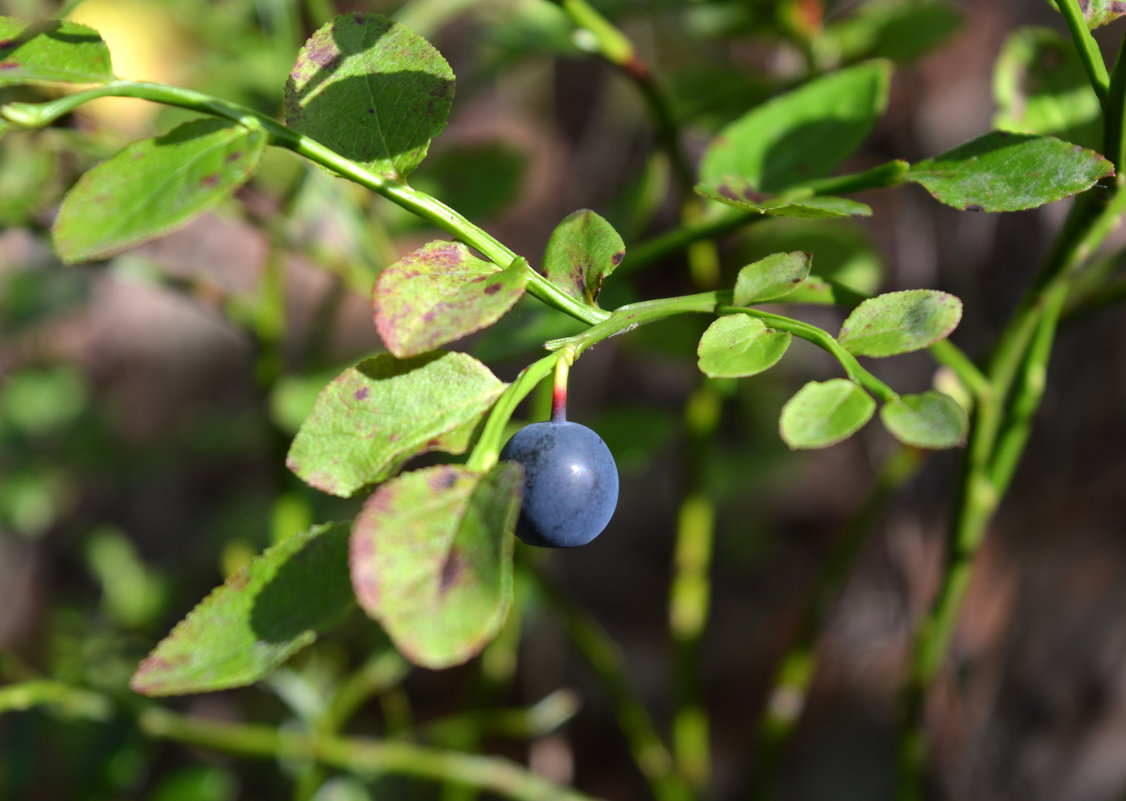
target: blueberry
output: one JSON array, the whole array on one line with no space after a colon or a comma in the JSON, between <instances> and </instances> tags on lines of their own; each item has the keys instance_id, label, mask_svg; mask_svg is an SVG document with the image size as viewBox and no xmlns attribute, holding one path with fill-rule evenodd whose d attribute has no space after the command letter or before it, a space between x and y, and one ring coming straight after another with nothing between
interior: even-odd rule
<instances>
[{"instance_id":1,"label":"blueberry","mask_svg":"<svg viewBox=\"0 0 1126 801\"><path fill-rule=\"evenodd\" d=\"M500 458L521 463L525 473L524 495L516 533L526 543L537 546L565 548L585 545L599 535L608 523L616 507L619 487L617 468L608 447L594 431L582 425L563 420L532 424L518 431L501 450Z\"/></svg>"}]
</instances>

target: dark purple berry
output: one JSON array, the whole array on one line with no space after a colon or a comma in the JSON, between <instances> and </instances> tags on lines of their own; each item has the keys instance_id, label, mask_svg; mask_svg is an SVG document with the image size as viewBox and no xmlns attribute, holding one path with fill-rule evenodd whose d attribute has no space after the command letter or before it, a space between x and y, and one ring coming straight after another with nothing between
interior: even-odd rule
<instances>
[{"instance_id":1,"label":"dark purple berry","mask_svg":"<svg viewBox=\"0 0 1126 801\"><path fill-rule=\"evenodd\" d=\"M523 541L532 545L563 548L585 545L599 535L608 523L616 507L619 487L617 468L608 447L592 429L576 423L560 421L536 423L519 430L502 449L499 458L518 462L523 466L525 477L523 499L516 532Z\"/></svg>"}]
</instances>

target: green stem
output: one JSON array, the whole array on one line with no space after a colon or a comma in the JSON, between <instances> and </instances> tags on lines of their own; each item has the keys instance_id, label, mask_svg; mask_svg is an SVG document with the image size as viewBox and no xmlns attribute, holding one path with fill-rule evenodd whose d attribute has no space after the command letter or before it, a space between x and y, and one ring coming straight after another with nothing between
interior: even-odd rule
<instances>
[{"instance_id":1,"label":"green stem","mask_svg":"<svg viewBox=\"0 0 1126 801\"><path fill-rule=\"evenodd\" d=\"M1085 18L1077 0L1058 0L1057 5L1064 18L1091 85L1098 97L1102 99L1109 95L1110 79L1098 45L1087 26Z\"/></svg>"},{"instance_id":2,"label":"green stem","mask_svg":"<svg viewBox=\"0 0 1126 801\"><path fill-rule=\"evenodd\" d=\"M857 359L826 331L810 324L779 315L752 308L721 306L718 310L720 314L744 313L760 319L771 328L788 332L820 347L838 360L848 377L871 392L881 401L886 402L897 399L899 395L889 386L860 365Z\"/></svg>"},{"instance_id":3,"label":"green stem","mask_svg":"<svg viewBox=\"0 0 1126 801\"><path fill-rule=\"evenodd\" d=\"M728 208L719 213L706 216L644 241L628 249L626 257L615 273L620 274L631 272L687 248L698 241L712 239L749 224L767 219L764 215L750 211L741 211Z\"/></svg>"},{"instance_id":4,"label":"green stem","mask_svg":"<svg viewBox=\"0 0 1126 801\"><path fill-rule=\"evenodd\" d=\"M262 129L268 133L272 144L289 150L379 194L473 247L502 269L510 265L518 256L488 233L437 199L405 184L374 173L316 141L246 107L191 90L147 82L115 81L44 104L11 103L0 108L0 118L25 127L41 127L91 100L111 96L139 98L231 120L248 127ZM527 291L545 303L588 324L595 324L609 315L605 312L585 304L565 293L529 266L527 272Z\"/></svg>"},{"instance_id":5,"label":"green stem","mask_svg":"<svg viewBox=\"0 0 1126 801\"><path fill-rule=\"evenodd\" d=\"M731 300L731 291L715 291L670 298L653 300L624 305L615 310L609 317L585 331L573 336L549 341L544 346L550 350L559 350L565 347L573 348L576 357L588 348L608 338L645 324L683 313L715 313L719 305Z\"/></svg>"},{"instance_id":6,"label":"green stem","mask_svg":"<svg viewBox=\"0 0 1126 801\"><path fill-rule=\"evenodd\" d=\"M706 474L712 443L719 426L722 399L715 383L705 379L688 400L683 414L688 441L687 476L688 484L678 512L672 580L669 593L669 622L676 653L678 698L673 723L673 749L679 773L695 790L707 788L711 774L711 754L709 722L701 685L699 656L709 613L711 592L710 575L715 533L715 508L707 489Z\"/></svg>"},{"instance_id":7,"label":"green stem","mask_svg":"<svg viewBox=\"0 0 1126 801\"><path fill-rule=\"evenodd\" d=\"M545 378L552 372L556 364L563 356L559 353L552 353L524 368L513 383L508 386L494 405L466 465L468 469L483 472L489 470L496 464L499 452L503 444L505 427L520 402Z\"/></svg>"},{"instance_id":8,"label":"green stem","mask_svg":"<svg viewBox=\"0 0 1126 801\"><path fill-rule=\"evenodd\" d=\"M930 346L929 351L934 359L940 364L950 369L970 394L976 399L992 394L992 385L989 379L981 370L964 352L948 339L944 339Z\"/></svg>"},{"instance_id":9,"label":"green stem","mask_svg":"<svg viewBox=\"0 0 1126 801\"><path fill-rule=\"evenodd\" d=\"M241 755L268 758L308 759L362 776L389 774L407 775L443 782L475 787L515 801L593 801L591 796L553 784L521 766L502 758L468 755L428 748L401 741L382 741L368 738L320 737L303 732L189 716L154 707L143 712L139 721L141 729L149 736Z\"/></svg>"}]
</instances>

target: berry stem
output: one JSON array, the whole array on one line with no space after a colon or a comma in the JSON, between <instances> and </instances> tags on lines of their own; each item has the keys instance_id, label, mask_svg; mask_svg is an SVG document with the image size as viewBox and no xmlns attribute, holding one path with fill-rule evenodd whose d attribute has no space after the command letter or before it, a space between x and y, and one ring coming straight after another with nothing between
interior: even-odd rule
<instances>
[{"instance_id":1,"label":"berry stem","mask_svg":"<svg viewBox=\"0 0 1126 801\"><path fill-rule=\"evenodd\" d=\"M554 384L552 397L551 422L556 423L567 422L566 411L569 371L575 357L575 350L571 348L565 348L555 364Z\"/></svg>"}]
</instances>

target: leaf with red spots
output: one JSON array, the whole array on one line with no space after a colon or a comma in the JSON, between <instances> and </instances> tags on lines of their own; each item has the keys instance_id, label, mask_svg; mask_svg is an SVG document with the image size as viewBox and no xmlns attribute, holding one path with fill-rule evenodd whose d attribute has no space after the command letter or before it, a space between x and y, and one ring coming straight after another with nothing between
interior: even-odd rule
<instances>
[{"instance_id":1,"label":"leaf with red spots","mask_svg":"<svg viewBox=\"0 0 1126 801\"><path fill-rule=\"evenodd\" d=\"M699 171L702 182L710 185L730 177L742 179L763 193L776 194L789 187L826 175L855 151L869 134L886 106L891 72L889 62L877 60L860 64L814 80L756 107L721 130L706 152Z\"/></svg>"},{"instance_id":2,"label":"leaf with red spots","mask_svg":"<svg viewBox=\"0 0 1126 801\"><path fill-rule=\"evenodd\" d=\"M353 527L350 548L351 575L356 597L364 611L381 623L397 647L411 662L434 669L460 664L478 653L499 630L511 604L513 531L518 512L523 478L519 465L503 461L483 475L460 466L444 465L406 473L382 485L366 502Z\"/></svg>"},{"instance_id":3,"label":"leaf with red spots","mask_svg":"<svg viewBox=\"0 0 1126 801\"><path fill-rule=\"evenodd\" d=\"M348 578L347 555L348 529L345 524L333 523L313 527L270 548L235 573L197 605L139 665L130 682L131 689L148 696L158 696L205 692L247 685L265 677L296 652L312 643L318 635L337 623L356 604Z\"/></svg>"},{"instance_id":4,"label":"leaf with red spots","mask_svg":"<svg viewBox=\"0 0 1126 801\"><path fill-rule=\"evenodd\" d=\"M0 87L32 83L103 83L113 79L109 50L99 34L91 28L74 22L53 20L30 25L9 17L0 17Z\"/></svg>"},{"instance_id":5,"label":"leaf with red spots","mask_svg":"<svg viewBox=\"0 0 1126 801\"><path fill-rule=\"evenodd\" d=\"M593 306L601 289L604 279L612 273L625 257L625 246L619 234L605 219L592 211L584 209L570 214L555 228L548 242L544 258L544 271L547 278L566 293Z\"/></svg>"},{"instance_id":6,"label":"leaf with red spots","mask_svg":"<svg viewBox=\"0 0 1126 801\"><path fill-rule=\"evenodd\" d=\"M454 76L447 62L426 40L400 24L376 14L357 13L340 16L317 31L302 48L285 87L285 111L287 124L376 173L394 181L407 177L425 157L431 140L444 131L454 92Z\"/></svg>"},{"instance_id":7,"label":"leaf with red spots","mask_svg":"<svg viewBox=\"0 0 1126 801\"><path fill-rule=\"evenodd\" d=\"M255 172L267 142L266 133L223 120L205 119L186 123L161 136L137 141L86 173L66 195L53 228L55 246L64 262L72 263L105 257L163 234L187 223L191 218L230 197Z\"/></svg>"},{"instance_id":8,"label":"leaf with red spots","mask_svg":"<svg viewBox=\"0 0 1126 801\"><path fill-rule=\"evenodd\" d=\"M505 387L484 365L467 354L434 352L402 361L386 354L360 362L342 373L323 389L295 438L288 453L287 466L306 483L325 492L346 497L365 486L388 478L409 458L429 451L464 453L479 422Z\"/></svg>"},{"instance_id":9,"label":"leaf with red spots","mask_svg":"<svg viewBox=\"0 0 1126 801\"><path fill-rule=\"evenodd\" d=\"M407 255L380 273L374 285L372 301L376 328L389 351L401 358L424 353L493 324L515 304L524 292L526 280L526 262L519 258L504 270L471 255L468 248L460 242L436 241Z\"/></svg>"}]
</instances>

